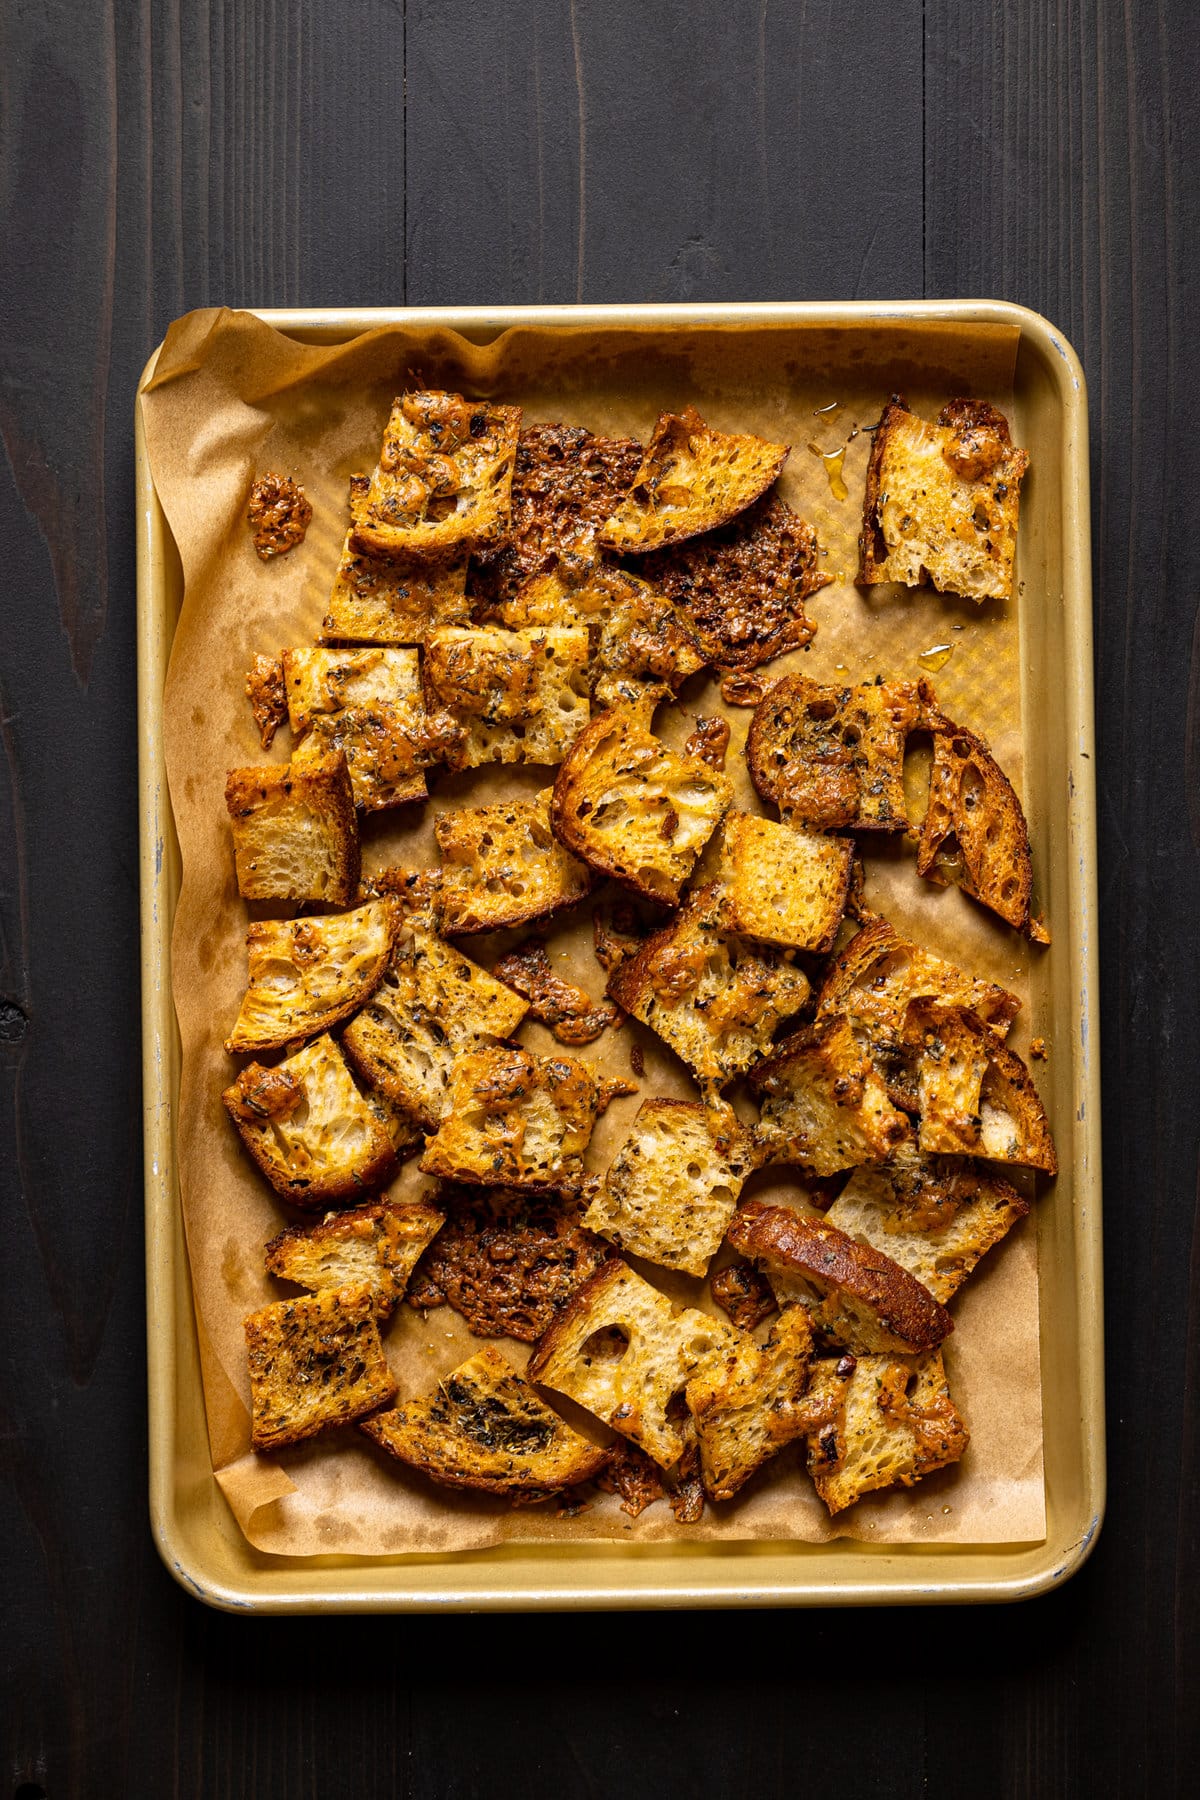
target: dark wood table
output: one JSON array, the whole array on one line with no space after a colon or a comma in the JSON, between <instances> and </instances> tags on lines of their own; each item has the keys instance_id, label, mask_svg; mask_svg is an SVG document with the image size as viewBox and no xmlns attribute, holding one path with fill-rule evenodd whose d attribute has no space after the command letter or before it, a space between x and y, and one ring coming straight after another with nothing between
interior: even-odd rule
<instances>
[{"instance_id":1,"label":"dark wood table","mask_svg":"<svg viewBox=\"0 0 1200 1800\"><path fill-rule=\"evenodd\" d=\"M1116 1795L1194 1791L1200 1642L1196 1348L1200 1319L1197 1153L1200 652L1193 445L1200 400L1196 23L1190 0L847 0L836 6L789 0L312 0L7 0L0 147L4 604L0 605L0 1042L4 1102L2 1351L4 1774L11 1795L448 1796L527 1794ZM1087 1567L1059 1593L1010 1609L703 1617L256 1621L206 1611L161 1568L147 1528L139 1086L132 407L137 372L171 318L194 306L923 296L1007 297L1050 315L1080 350L1091 386L1099 729L1110 1484L1108 1522Z\"/></svg>"}]
</instances>

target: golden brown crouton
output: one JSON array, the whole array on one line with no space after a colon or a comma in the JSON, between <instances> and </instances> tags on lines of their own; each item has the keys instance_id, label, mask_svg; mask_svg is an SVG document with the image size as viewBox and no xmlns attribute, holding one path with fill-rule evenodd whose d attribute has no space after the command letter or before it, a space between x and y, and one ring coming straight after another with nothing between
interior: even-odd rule
<instances>
[{"instance_id":1,"label":"golden brown crouton","mask_svg":"<svg viewBox=\"0 0 1200 1800\"><path fill-rule=\"evenodd\" d=\"M903 830L907 824L903 783L903 758L907 735L918 723L920 708L917 684L904 682L827 687L800 675L783 677L771 687L757 707L747 736L746 755L752 780L761 797L774 803L789 822L813 830Z\"/></svg>"},{"instance_id":2,"label":"golden brown crouton","mask_svg":"<svg viewBox=\"0 0 1200 1800\"><path fill-rule=\"evenodd\" d=\"M495 964L493 974L529 1000L530 1016L548 1027L559 1042L568 1046L582 1046L594 1041L623 1017L621 1010L610 1001L596 1001L583 989L564 979L554 971L543 940L531 937L504 954Z\"/></svg>"},{"instance_id":3,"label":"golden brown crouton","mask_svg":"<svg viewBox=\"0 0 1200 1800\"><path fill-rule=\"evenodd\" d=\"M345 751L356 807L375 811L426 796L425 770L435 762L455 756L460 734L453 720L425 712L416 649L390 648L335 650L317 648L285 651L283 659L289 718L295 737L311 732L325 748Z\"/></svg>"},{"instance_id":4,"label":"golden brown crouton","mask_svg":"<svg viewBox=\"0 0 1200 1800\"><path fill-rule=\"evenodd\" d=\"M329 1216L314 1227L292 1227L270 1241L265 1248L266 1273L316 1292L355 1284L370 1288L378 1313L389 1314L401 1299L418 1260L441 1227L444 1215L430 1204L419 1200L403 1202L382 1200Z\"/></svg>"},{"instance_id":5,"label":"golden brown crouton","mask_svg":"<svg viewBox=\"0 0 1200 1800\"><path fill-rule=\"evenodd\" d=\"M464 400L460 395L442 392L409 393L395 400L384 434L380 458L367 493L355 512L352 536L354 548L376 555L438 559L459 556L499 541L508 527L512 475L521 416L520 408Z\"/></svg>"},{"instance_id":6,"label":"golden brown crouton","mask_svg":"<svg viewBox=\"0 0 1200 1800\"><path fill-rule=\"evenodd\" d=\"M961 1459L968 1445L969 1433L949 1394L940 1351L904 1360L882 1355L864 1355L827 1366L830 1386L846 1363L853 1363L842 1409L834 1421L818 1429L809 1439L809 1469L818 1493L832 1515L842 1511L869 1492L896 1485L910 1487L925 1476Z\"/></svg>"},{"instance_id":7,"label":"golden brown crouton","mask_svg":"<svg viewBox=\"0 0 1200 1800\"><path fill-rule=\"evenodd\" d=\"M529 631L508 631L495 628L438 630L427 639L423 667L424 688L429 709L444 709L461 727L461 738L446 756L451 768L469 768L495 762L558 765L590 718L585 679L589 641L585 630L548 627Z\"/></svg>"},{"instance_id":8,"label":"golden brown crouton","mask_svg":"<svg viewBox=\"0 0 1200 1800\"><path fill-rule=\"evenodd\" d=\"M471 611L465 592L467 557L432 563L369 554L354 547L355 519L361 510L370 487L370 477L351 476L351 520L320 635L323 643L359 643L393 645L420 644L434 628L469 624Z\"/></svg>"},{"instance_id":9,"label":"golden brown crouton","mask_svg":"<svg viewBox=\"0 0 1200 1800\"><path fill-rule=\"evenodd\" d=\"M353 794L346 757L341 750L326 751L313 741L298 746L289 764L229 770L224 795L232 823L237 880L240 893L247 899L318 900L337 905L351 904L358 885L360 858Z\"/></svg>"},{"instance_id":10,"label":"golden brown crouton","mask_svg":"<svg viewBox=\"0 0 1200 1800\"><path fill-rule=\"evenodd\" d=\"M723 434L711 429L690 405L682 414L661 413L630 491L597 533L600 544L624 554L648 552L724 525L760 497L779 475L791 447L752 436Z\"/></svg>"},{"instance_id":11,"label":"golden brown crouton","mask_svg":"<svg viewBox=\"0 0 1200 1800\"><path fill-rule=\"evenodd\" d=\"M728 930L772 944L822 954L831 949L845 910L855 852L852 839L806 833L771 821L733 810L725 818L720 877L722 886L721 917Z\"/></svg>"},{"instance_id":12,"label":"golden brown crouton","mask_svg":"<svg viewBox=\"0 0 1200 1800\"><path fill-rule=\"evenodd\" d=\"M596 875L555 840L550 827L550 788L529 799L472 808L447 809L434 820L434 832L442 864L439 905L442 928L448 935L468 935L522 925L545 919L586 896L595 884Z\"/></svg>"},{"instance_id":13,"label":"golden brown crouton","mask_svg":"<svg viewBox=\"0 0 1200 1800\"><path fill-rule=\"evenodd\" d=\"M423 1172L453 1181L573 1191L583 1171L583 1154L592 1135L600 1099L596 1078L589 1066L565 1055L542 1058L518 1048L493 1047L457 1056L450 1074L448 1106L419 1163Z\"/></svg>"},{"instance_id":14,"label":"golden brown crouton","mask_svg":"<svg viewBox=\"0 0 1200 1800\"><path fill-rule=\"evenodd\" d=\"M911 1134L907 1118L891 1104L877 1071L857 1042L848 1020L839 1016L805 1028L783 1041L769 1059L753 1070L750 1079L761 1109L760 1135L774 1161L795 1160L823 1177L862 1163L886 1160Z\"/></svg>"},{"instance_id":15,"label":"golden brown crouton","mask_svg":"<svg viewBox=\"0 0 1200 1800\"><path fill-rule=\"evenodd\" d=\"M231 1053L259 1052L293 1043L328 1029L358 1009L378 986L387 965L399 919L394 902L381 899L345 914L285 921L264 921L251 925L246 935L249 984L226 1048Z\"/></svg>"},{"instance_id":16,"label":"golden brown crouton","mask_svg":"<svg viewBox=\"0 0 1200 1800\"><path fill-rule=\"evenodd\" d=\"M327 1428L352 1421L392 1401L398 1388L384 1358L370 1285L362 1283L271 1304L245 1319L251 1394L251 1446L258 1451L273 1450L305 1440Z\"/></svg>"},{"instance_id":17,"label":"golden brown crouton","mask_svg":"<svg viewBox=\"0 0 1200 1800\"><path fill-rule=\"evenodd\" d=\"M1032 870L1027 824L1016 792L982 740L936 711L930 716L934 751L927 811L923 822L917 862L918 873L940 885L955 884L1017 929L1030 933Z\"/></svg>"},{"instance_id":18,"label":"golden brown crouton","mask_svg":"<svg viewBox=\"0 0 1200 1800\"><path fill-rule=\"evenodd\" d=\"M919 1051L920 1150L929 1153L967 1153L1039 1169L1050 1175L1057 1174L1057 1158L1046 1115L1026 1066L970 1011L948 1004L928 1000L910 1006L905 1037Z\"/></svg>"},{"instance_id":19,"label":"golden brown crouton","mask_svg":"<svg viewBox=\"0 0 1200 1800\"><path fill-rule=\"evenodd\" d=\"M898 1180L895 1170L856 1170L825 1216L827 1223L857 1240L874 1246L915 1276L942 1305L946 1303L971 1274L982 1256L1030 1210L1009 1183L957 1160L915 1156L904 1159L904 1180Z\"/></svg>"},{"instance_id":20,"label":"golden brown crouton","mask_svg":"<svg viewBox=\"0 0 1200 1800\"><path fill-rule=\"evenodd\" d=\"M910 1002L924 998L936 998L969 1008L1003 1040L1021 1005L1019 997L995 984L975 977L900 936L888 922L878 917L855 934L845 949L832 959L817 999L816 1016L818 1020L844 1013L877 1044L898 1044L903 1036L905 1017Z\"/></svg>"}]
</instances>

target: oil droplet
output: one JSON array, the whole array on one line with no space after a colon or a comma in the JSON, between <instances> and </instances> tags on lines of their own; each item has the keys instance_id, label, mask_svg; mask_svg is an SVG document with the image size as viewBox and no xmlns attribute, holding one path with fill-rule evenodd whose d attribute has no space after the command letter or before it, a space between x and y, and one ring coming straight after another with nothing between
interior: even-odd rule
<instances>
[{"instance_id":1,"label":"oil droplet","mask_svg":"<svg viewBox=\"0 0 1200 1800\"><path fill-rule=\"evenodd\" d=\"M830 489L835 499L841 501L848 498L848 489L843 478L842 472L845 452L845 445L831 452L823 452L817 444L810 441L808 447L811 453L824 463L829 482Z\"/></svg>"},{"instance_id":2,"label":"oil droplet","mask_svg":"<svg viewBox=\"0 0 1200 1800\"><path fill-rule=\"evenodd\" d=\"M953 646L949 644L942 644L931 647L917 656L918 664L928 672L935 673L942 669L953 654Z\"/></svg>"}]
</instances>

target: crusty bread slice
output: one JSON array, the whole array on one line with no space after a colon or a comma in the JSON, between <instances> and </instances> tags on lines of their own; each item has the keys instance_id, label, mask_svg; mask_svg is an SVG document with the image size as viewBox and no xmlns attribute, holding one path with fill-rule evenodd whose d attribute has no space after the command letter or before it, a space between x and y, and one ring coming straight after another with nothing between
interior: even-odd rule
<instances>
[{"instance_id":1,"label":"crusty bread slice","mask_svg":"<svg viewBox=\"0 0 1200 1800\"><path fill-rule=\"evenodd\" d=\"M940 885L955 885L1019 930L1031 932L1032 865L1027 824L1016 791L982 740L934 710L928 716L933 735L933 754L928 805L922 826L917 861L917 872Z\"/></svg>"},{"instance_id":2,"label":"crusty bread slice","mask_svg":"<svg viewBox=\"0 0 1200 1800\"><path fill-rule=\"evenodd\" d=\"M551 825L560 842L594 869L647 898L676 904L703 848L731 803L733 789L727 777L700 759L670 750L647 730L626 707L601 713L578 738L556 777L551 805Z\"/></svg>"},{"instance_id":3,"label":"crusty bread slice","mask_svg":"<svg viewBox=\"0 0 1200 1800\"><path fill-rule=\"evenodd\" d=\"M292 1227L270 1241L265 1250L266 1273L315 1292L357 1284L371 1288L377 1311L386 1316L402 1298L416 1264L445 1221L443 1213L423 1200L395 1201L380 1200L328 1217L313 1227Z\"/></svg>"},{"instance_id":4,"label":"crusty bread slice","mask_svg":"<svg viewBox=\"0 0 1200 1800\"><path fill-rule=\"evenodd\" d=\"M245 1321L251 1396L251 1446L262 1452L304 1441L327 1428L355 1420L393 1401L398 1387L387 1365L380 1339L373 1288L365 1282L274 1303L248 1316Z\"/></svg>"},{"instance_id":5,"label":"crusty bread slice","mask_svg":"<svg viewBox=\"0 0 1200 1800\"><path fill-rule=\"evenodd\" d=\"M488 1041L510 1037L527 1013L527 1002L411 916L398 927L391 958L378 989L343 1031L343 1046L362 1074L425 1130L435 1130L447 1102L454 1056Z\"/></svg>"},{"instance_id":6,"label":"crusty bread slice","mask_svg":"<svg viewBox=\"0 0 1200 1800\"><path fill-rule=\"evenodd\" d=\"M289 764L229 770L224 797L231 818L238 890L246 899L317 900L341 906L353 902L359 879L360 854L352 786L345 754L340 750L327 750L313 739L297 747Z\"/></svg>"},{"instance_id":7,"label":"crusty bread slice","mask_svg":"<svg viewBox=\"0 0 1200 1800\"><path fill-rule=\"evenodd\" d=\"M420 1166L423 1172L451 1181L573 1191L583 1173L583 1157L599 1111L600 1091L591 1067L565 1055L538 1057L518 1048L496 1046L465 1053L455 1059L450 1075L448 1105L435 1134L429 1139Z\"/></svg>"},{"instance_id":8,"label":"crusty bread slice","mask_svg":"<svg viewBox=\"0 0 1200 1800\"><path fill-rule=\"evenodd\" d=\"M751 1199L735 1215L728 1232L729 1243L762 1266L781 1304L802 1304L814 1329L831 1342L859 1351L921 1351L940 1343L954 1328L952 1318L919 1281L891 1257L831 1226L825 1218Z\"/></svg>"},{"instance_id":9,"label":"crusty bread slice","mask_svg":"<svg viewBox=\"0 0 1200 1800\"><path fill-rule=\"evenodd\" d=\"M920 1119L918 1143L923 1153L978 1154L993 1160L1033 1167L1051 1175L1057 1174L1057 1158L1046 1114L1025 1064L970 1011L951 1004L928 1000L910 1005L905 1035L920 1057L918 1068Z\"/></svg>"},{"instance_id":10,"label":"crusty bread slice","mask_svg":"<svg viewBox=\"0 0 1200 1800\"><path fill-rule=\"evenodd\" d=\"M889 922L877 917L856 933L844 950L832 958L816 1001L817 1020L845 1013L875 1044L899 1044L904 1034L905 1018L910 1001L934 997L970 1009L1003 1040L1021 1006L1020 998L996 984L975 977L900 936Z\"/></svg>"},{"instance_id":11,"label":"crusty bread slice","mask_svg":"<svg viewBox=\"0 0 1200 1800\"><path fill-rule=\"evenodd\" d=\"M597 533L600 544L624 554L641 554L721 527L760 497L779 475L791 447L748 435L727 435L711 429L691 405L682 414L660 414L640 468L628 494Z\"/></svg>"},{"instance_id":12,"label":"crusty bread slice","mask_svg":"<svg viewBox=\"0 0 1200 1800\"><path fill-rule=\"evenodd\" d=\"M358 475L350 477L351 526L348 530L320 634L322 643L403 645L423 643L427 634L437 627L469 624L472 610L465 594L467 557L433 563L374 555L354 548L355 519L361 511L370 488L370 477Z\"/></svg>"},{"instance_id":13,"label":"crusty bread slice","mask_svg":"<svg viewBox=\"0 0 1200 1800\"><path fill-rule=\"evenodd\" d=\"M367 492L355 510L351 538L352 546L369 554L434 560L452 558L500 541L508 528L512 478L522 409L464 400L459 394L429 391L405 394L395 400L384 433L380 459Z\"/></svg>"},{"instance_id":14,"label":"crusty bread slice","mask_svg":"<svg viewBox=\"0 0 1200 1800\"><path fill-rule=\"evenodd\" d=\"M812 834L742 812L731 811L725 819L720 876L723 889L721 915L728 930L776 945L825 955L832 946L846 908L855 851L852 839Z\"/></svg>"},{"instance_id":15,"label":"crusty bread slice","mask_svg":"<svg viewBox=\"0 0 1200 1800\"><path fill-rule=\"evenodd\" d=\"M811 991L806 976L773 950L756 948L722 930L720 887L713 883L694 892L670 923L617 968L608 981L608 991L621 1007L657 1033L691 1068L703 1087L722 1086L750 1068L768 1050L777 1026L803 1007Z\"/></svg>"},{"instance_id":16,"label":"crusty bread slice","mask_svg":"<svg viewBox=\"0 0 1200 1800\"><path fill-rule=\"evenodd\" d=\"M788 822L816 831L847 829L897 831L907 828L902 764L907 736L921 718L918 684L905 682L836 686L820 684L801 675L781 677L765 694L756 709L747 735L746 752L751 779L761 797L775 804Z\"/></svg>"},{"instance_id":17,"label":"crusty bread slice","mask_svg":"<svg viewBox=\"0 0 1200 1800\"><path fill-rule=\"evenodd\" d=\"M933 426L910 412L896 395L886 405L875 433L867 477L857 582L862 585L896 580L912 587L930 580L937 589L977 599L1011 597L1021 481L1029 463L1028 453L1013 446L1007 418L986 402L957 398L944 407Z\"/></svg>"},{"instance_id":18,"label":"crusty bread slice","mask_svg":"<svg viewBox=\"0 0 1200 1800\"><path fill-rule=\"evenodd\" d=\"M969 1430L949 1394L941 1353L935 1350L926 1355L903 1360L883 1355L861 1355L855 1360L838 1417L812 1434L809 1440L809 1470L819 1495L832 1515L842 1511L867 1493L896 1485L910 1487L925 1476L961 1459L969 1443ZM830 1386L838 1379L836 1371L855 1359L846 1358L821 1373Z\"/></svg>"},{"instance_id":19,"label":"crusty bread slice","mask_svg":"<svg viewBox=\"0 0 1200 1800\"><path fill-rule=\"evenodd\" d=\"M443 1486L505 1496L517 1503L532 1504L594 1477L606 1466L609 1453L572 1428L548 1406L497 1350L489 1345L443 1378L433 1397L410 1399L363 1422L361 1429L386 1452Z\"/></svg>"},{"instance_id":20,"label":"crusty bread slice","mask_svg":"<svg viewBox=\"0 0 1200 1800\"><path fill-rule=\"evenodd\" d=\"M712 1356L728 1356L739 1340L733 1328L694 1309L676 1309L666 1297L616 1257L605 1264L577 1294L538 1344L527 1370L529 1378L565 1395L643 1448L662 1468L674 1467L684 1452L684 1439L671 1403Z\"/></svg>"},{"instance_id":21,"label":"crusty bread slice","mask_svg":"<svg viewBox=\"0 0 1200 1800\"><path fill-rule=\"evenodd\" d=\"M247 932L248 986L232 1033L224 1048L231 1053L259 1052L295 1043L330 1028L362 1006L383 978L399 921L398 909L391 900L378 900L341 915L254 923Z\"/></svg>"},{"instance_id":22,"label":"crusty bread slice","mask_svg":"<svg viewBox=\"0 0 1200 1800\"><path fill-rule=\"evenodd\" d=\"M905 1168L906 1180L898 1186L892 1170L856 1170L825 1216L827 1223L858 1241L873 1246L909 1271L942 1305L949 1301L971 1274L983 1255L1029 1212L1028 1205L1008 1182L963 1163L917 1156Z\"/></svg>"},{"instance_id":23,"label":"crusty bread slice","mask_svg":"<svg viewBox=\"0 0 1200 1800\"><path fill-rule=\"evenodd\" d=\"M745 1179L756 1164L752 1137L733 1121L726 1122L700 1104L668 1099L649 1099L641 1105L630 1132L605 1175L604 1184L584 1215L584 1224L623 1250L664 1266L702 1277L721 1243Z\"/></svg>"},{"instance_id":24,"label":"crusty bread slice","mask_svg":"<svg viewBox=\"0 0 1200 1800\"><path fill-rule=\"evenodd\" d=\"M469 768L495 762L558 765L590 718L587 691L588 634L585 629L548 627L519 632L492 628L438 630L428 637L422 670L428 707L442 709L461 726L462 736L446 757L452 768Z\"/></svg>"},{"instance_id":25,"label":"crusty bread slice","mask_svg":"<svg viewBox=\"0 0 1200 1800\"><path fill-rule=\"evenodd\" d=\"M274 1067L249 1064L221 1097L249 1152L275 1190L298 1207L313 1208L359 1200L384 1184L395 1170L397 1158L392 1138L381 1116L355 1086L337 1044L325 1034Z\"/></svg>"},{"instance_id":26,"label":"crusty bread slice","mask_svg":"<svg viewBox=\"0 0 1200 1800\"><path fill-rule=\"evenodd\" d=\"M523 925L547 918L587 896L596 882L593 872L558 843L550 828L550 788L531 799L444 811L434 820L434 832L442 863L439 906L442 929L450 935L467 935Z\"/></svg>"},{"instance_id":27,"label":"crusty bread slice","mask_svg":"<svg viewBox=\"0 0 1200 1800\"><path fill-rule=\"evenodd\" d=\"M769 1058L752 1071L750 1079L761 1108L760 1134L773 1161L797 1161L823 1177L863 1163L885 1161L911 1134L907 1118L892 1105L877 1070L856 1040L848 1018L835 1017L807 1027L787 1038Z\"/></svg>"}]
</instances>

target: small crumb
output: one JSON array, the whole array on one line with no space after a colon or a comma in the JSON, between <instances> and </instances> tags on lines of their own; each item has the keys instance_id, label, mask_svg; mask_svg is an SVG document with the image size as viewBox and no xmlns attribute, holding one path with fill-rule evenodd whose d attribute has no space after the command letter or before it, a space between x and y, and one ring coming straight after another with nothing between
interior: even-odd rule
<instances>
[{"instance_id":1,"label":"small crumb","mask_svg":"<svg viewBox=\"0 0 1200 1800\"><path fill-rule=\"evenodd\" d=\"M1033 1039L1030 1046L1030 1054L1032 1058L1039 1060L1047 1060L1047 1051L1044 1038L1039 1036Z\"/></svg>"},{"instance_id":2,"label":"small crumb","mask_svg":"<svg viewBox=\"0 0 1200 1800\"><path fill-rule=\"evenodd\" d=\"M640 1043L635 1040L630 1043L629 1062L632 1073L637 1077L642 1078L645 1073L645 1062L643 1049Z\"/></svg>"}]
</instances>

